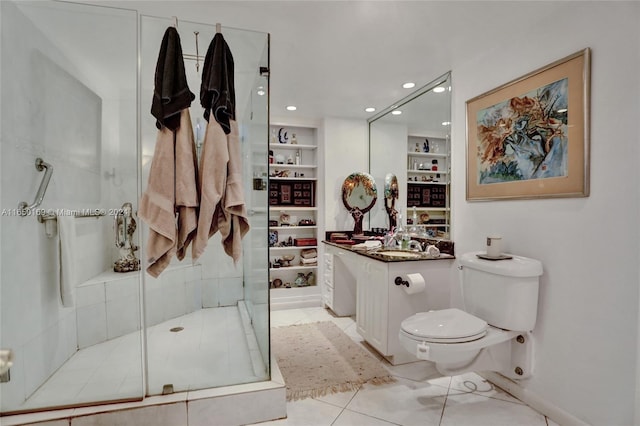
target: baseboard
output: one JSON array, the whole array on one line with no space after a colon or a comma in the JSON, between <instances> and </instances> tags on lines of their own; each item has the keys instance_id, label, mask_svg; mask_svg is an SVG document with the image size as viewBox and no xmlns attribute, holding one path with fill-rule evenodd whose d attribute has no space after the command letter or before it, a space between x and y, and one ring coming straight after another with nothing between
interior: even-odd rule
<instances>
[{"instance_id":1,"label":"baseboard","mask_svg":"<svg viewBox=\"0 0 640 426\"><path fill-rule=\"evenodd\" d=\"M323 307L321 294L304 294L287 296L283 296L282 293L275 297L272 291L271 297L270 308L271 311L290 309L295 309L313 307Z\"/></svg>"},{"instance_id":2,"label":"baseboard","mask_svg":"<svg viewBox=\"0 0 640 426\"><path fill-rule=\"evenodd\" d=\"M552 403L527 389L523 387L517 382L507 378L498 373L492 372L479 372L477 373L496 386L506 391L540 413L546 416L556 423L563 426L589 426L588 424L569 413L563 410Z\"/></svg>"}]
</instances>

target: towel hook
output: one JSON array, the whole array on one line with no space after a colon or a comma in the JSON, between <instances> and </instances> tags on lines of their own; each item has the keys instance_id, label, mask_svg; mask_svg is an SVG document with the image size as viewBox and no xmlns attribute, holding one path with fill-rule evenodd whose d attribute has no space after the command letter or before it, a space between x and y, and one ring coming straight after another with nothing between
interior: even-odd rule
<instances>
[{"instance_id":1,"label":"towel hook","mask_svg":"<svg viewBox=\"0 0 640 426\"><path fill-rule=\"evenodd\" d=\"M199 54L198 39L199 31L194 31L195 39L196 53L195 58L196 56L196 71L199 72Z\"/></svg>"}]
</instances>

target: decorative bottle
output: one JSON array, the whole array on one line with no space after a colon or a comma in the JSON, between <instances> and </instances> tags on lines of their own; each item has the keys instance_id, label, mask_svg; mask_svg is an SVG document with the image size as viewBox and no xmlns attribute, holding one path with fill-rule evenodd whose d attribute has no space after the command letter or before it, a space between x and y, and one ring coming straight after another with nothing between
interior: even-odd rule
<instances>
[{"instance_id":1,"label":"decorative bottle","mask_svg":"<svg viewBox=\"0 0 640 426\"><path fill-rule=\"evenodd\" d=\"M417 234L418 232L418 228L417 226L418 222L418 218L416 206L413 206L412 219L412 225L410 229L409 228L409 233Z\"/></svg>"}]
</instances>

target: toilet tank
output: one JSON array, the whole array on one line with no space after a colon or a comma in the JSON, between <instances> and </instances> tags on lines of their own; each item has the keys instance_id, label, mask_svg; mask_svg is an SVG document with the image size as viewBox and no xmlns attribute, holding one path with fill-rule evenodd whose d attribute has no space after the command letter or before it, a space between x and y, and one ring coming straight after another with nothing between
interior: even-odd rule
<instances>
[{"instance_id":1,"label":"toilet tank","mask_svg":"<svg viewBox=\"0 0 640 426\"><path fill-rule=\"evenodd\" d=\"M512 259L500 260L485 260L477 257L481 252L464 253L459 259L461 286L465 311L485 320L491 325L502 329L518 331L529 331L533 329L536 323L538 298L539 278L543 271L541 262L537 260L514 255Z\"/></svg>"}]
</instances>

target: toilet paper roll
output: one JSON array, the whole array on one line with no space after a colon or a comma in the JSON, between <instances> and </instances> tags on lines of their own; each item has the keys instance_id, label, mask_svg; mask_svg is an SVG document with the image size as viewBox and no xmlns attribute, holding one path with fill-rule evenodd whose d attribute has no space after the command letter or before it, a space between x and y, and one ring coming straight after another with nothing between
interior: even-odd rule
<instances>
[{"instance_id":1,"label":"toilet paper roll","mask_svg":"<svg viewBox=\"0 0 640 426\"><path fill-rule=\"evenodd\" d=\"M407 281L409 284L409 286L402 286L407 294L415 294L424 291L426 286L425 280L423 276L419 273L412 273L407 275Z\"/></svg>"}]
</instances>

